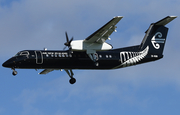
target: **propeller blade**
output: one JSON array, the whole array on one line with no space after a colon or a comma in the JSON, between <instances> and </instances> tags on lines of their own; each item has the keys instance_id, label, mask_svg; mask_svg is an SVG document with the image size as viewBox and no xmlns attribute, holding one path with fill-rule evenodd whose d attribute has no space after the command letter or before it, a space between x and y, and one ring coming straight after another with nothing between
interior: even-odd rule
<instances>
[{"instance_id":1,"label":"propeller blade","mask_svg":"<svg viewBox=\"0 0 180 115\"><path fill-rule=\"evenodd\" d=\"M69 49L69 53L72 53L71 42L72 42L74 38L73 37L69 40L67 32L65 32L66 38L66 42L64 44L65 46L63 50L65 50L67 46Z\"/></svg>"},{"instance_id":2,"label":"propeller blade","mask_svg":"<svg viewBox=\"0 0 180 115\"><path fill-rule=\"evenodd\" d=\"M68 41L64 43L64 45L70 47L70 43L72 42L73 38L73 36L69 42L69 40L67 32L65 32L66 37L66 41Z\"/></svg>"},{"instance_id":3,"label":"propeller blade","mask_svg":"<svg viewBox=\"0 0 180 115\"><path fill-rule=\"evenodd\" d=\"M73 40L73 36L69 42L70 44Z\"/></svg>"},{"instance_id":4,"label":"propeller blade","mask_svg":"<svg viewBox=\"0 0 180 115\"><path fill-rule=\"evenodd\" d=\"M65 32L66 36L66 41L69 42L69 40L67 32Z\"/></svg>"},{"instance_id":5,"label":"propeller blade","mask_svg":"<svg viewBox=\"0 0 180 115\"><path fill-rule=\"evenodd\" d=\"M62 49L65 50L67 46L66 46Z\"/></svg>"}]
</instances>

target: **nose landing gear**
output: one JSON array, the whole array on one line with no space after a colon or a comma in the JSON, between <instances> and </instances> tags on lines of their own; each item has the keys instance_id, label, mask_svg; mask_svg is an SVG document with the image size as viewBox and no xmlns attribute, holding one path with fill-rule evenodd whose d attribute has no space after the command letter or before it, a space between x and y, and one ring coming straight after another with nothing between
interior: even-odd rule
<instances>
[{"instance_id":1,"label":"nose landing gear","mask_svg":"<svg viewBox=\"0 0 180 115\"><path fill-rule=\"evenodd\" d=\"M14 68L12 68L13 72L12 73L15 77L17 74L17 70L16 72Z\"/></svg>"}]
</instances>

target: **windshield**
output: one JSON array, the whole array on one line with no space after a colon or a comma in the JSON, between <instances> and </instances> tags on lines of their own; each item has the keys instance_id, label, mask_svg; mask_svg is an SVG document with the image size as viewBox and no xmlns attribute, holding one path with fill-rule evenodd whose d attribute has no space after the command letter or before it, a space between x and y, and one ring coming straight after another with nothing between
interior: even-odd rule
<instances>
[{"instance_id":1,"label":"windshield","mask_svg":"<svg viewBox=\"0 0 180 115\"><path fill-rule=\"evenodd\" d=\"M21 51L23 52L19 52L14 56L16 56L27 55L25 56L29 55L29 52L27 51Z\"/></svg>"},{"instance_id":2,"label":"windshield","mask_svg":"<svg viewBox=\"0 0 180 115\"><path fill-rule=\"evenodd\" d=\"M20 52L19 52L14 56L19 56L20 54Z\"/></svg>"}]
</instances>

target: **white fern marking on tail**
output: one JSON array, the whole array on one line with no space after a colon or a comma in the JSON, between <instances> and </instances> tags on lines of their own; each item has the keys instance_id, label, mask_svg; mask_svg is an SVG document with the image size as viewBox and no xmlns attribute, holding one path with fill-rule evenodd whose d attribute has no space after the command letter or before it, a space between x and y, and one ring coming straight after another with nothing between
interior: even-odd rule
<instances>
[{"instance_id":1,"label":"white fern marking on tail","mask_svg":"<svg viewBox=\"0 0 180 115\"><path fill-rule=\"evenodd\" d=\"M139 52L130 52L126 51L120 52L120 60L122 64L114 68L122 67L126 67L129 66L134 65L139 62L143 59L145 58L148 53L149 49L149 46L147 46L143 51Z\"/></svg>"},{"instance_id":2,"label":"white fern marking on tail","mask_svg":"<svg viewBox=\"0 0 180 115\"><path fill-rule=\"evenodd\" d=\"M153 45L155 49L159 49L160 47L161 46L157 43L164 43L165 39L163 38L162 37L162 33L161 32L157 32L152 38L151 40L152 44ZM156 38L157 37L159 38Z\"/></svg>"}]
</instances>

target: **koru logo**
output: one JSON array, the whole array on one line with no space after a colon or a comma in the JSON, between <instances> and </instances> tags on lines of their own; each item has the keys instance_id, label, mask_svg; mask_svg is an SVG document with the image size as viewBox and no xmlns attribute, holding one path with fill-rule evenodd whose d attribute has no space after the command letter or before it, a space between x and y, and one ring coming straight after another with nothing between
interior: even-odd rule
<instances>
[{"instance_id":1,"label":"koru logo","mask_svg":"<svg viewBox=\"0 0 180 115\"><path fill-rule=\"evenodd\" d=\"M159 49L160 48L160 44L158 43L164 43L165 41L164 37L163 39L162 37L162 33L161 32L157 32L152 38L151 40L152 44L153 45L155 49Z\"/></svg>"}]
</instances>

